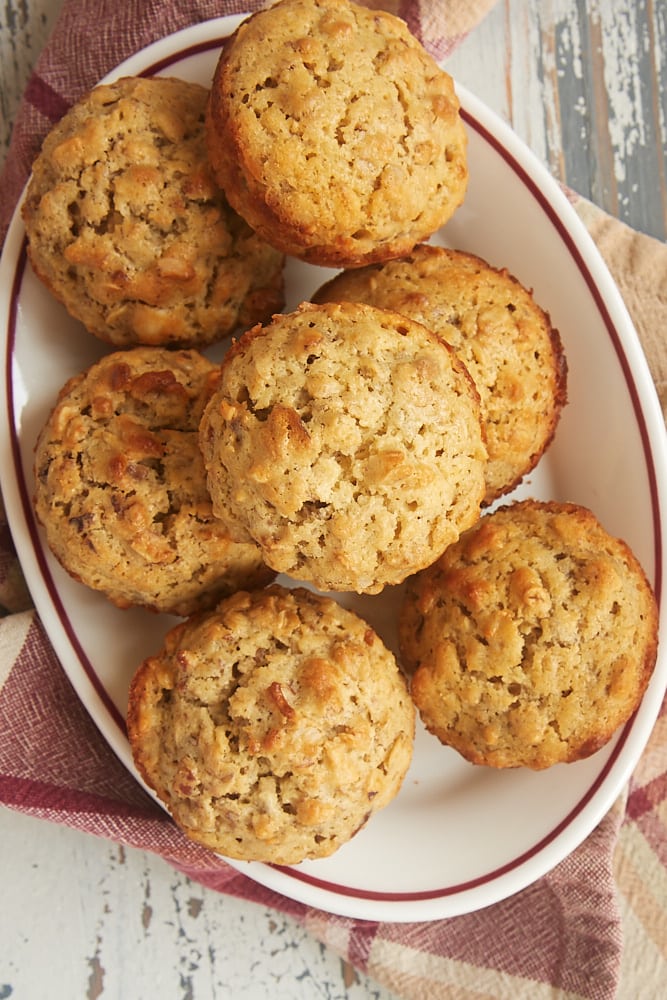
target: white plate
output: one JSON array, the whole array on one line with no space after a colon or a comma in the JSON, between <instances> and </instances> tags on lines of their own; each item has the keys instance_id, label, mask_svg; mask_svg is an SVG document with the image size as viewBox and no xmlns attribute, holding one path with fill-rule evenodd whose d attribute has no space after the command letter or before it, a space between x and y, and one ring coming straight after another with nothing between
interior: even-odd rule
<instances>
[{"instance_id":1,"label":"white plate","mask_svg":"<svg viewBox=\"0 0 667 1000\"><path fill-rule=\"evenodd\" d=\"M569 364L569 400L550 451L517 494L575 501L591 507L608 530L628 540L661 595L667 449L662 415L638 340L619 295L590 238L563 193L529 151L501 121L463 88L458 88L469 135L470 185L465 204L436 239L508 267L549 311L561 333ZM667 660L662 655L638 713L605 749L585 761L536 773L525 770L497 771L469 765L422 730L417 735L413 763L398 798L331 858L285 869L258 863L233 865L256 881L298 901L346 916L375 920L414 921L459 915L505 898L542 876L581 842L610 808L635 766L653 727L667 683ZM0 455L6 506L14 539L37 609L70 680L108 743L129 769L134 771L123 724L129 678L145 654L156 651L173 620L138 611L121 612L65 575L46 550L31 510L33 444L61 385L106 350L72 321L35 278L25 260L23 227L16 213L6 242L0 273L0 323L5 343ZM209 85L222 39L241 19L233 16L198 25L160 41L126 61L106 79L139 73L175 75ZM308 297L332 272L290 261L287 271L289 308ZM392 644L392 593L355 602Z\"/></svg>"}]
</instances>

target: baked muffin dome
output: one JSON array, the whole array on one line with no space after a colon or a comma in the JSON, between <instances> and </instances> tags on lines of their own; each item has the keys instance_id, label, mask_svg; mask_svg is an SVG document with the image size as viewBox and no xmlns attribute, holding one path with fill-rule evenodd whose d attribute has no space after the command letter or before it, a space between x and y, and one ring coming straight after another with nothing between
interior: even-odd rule
<instances>
[{"instance_id":1,"label":"baked muffin dome","mask_svg":"<svg viewBox=\"0 0 667 1000\"><path fill-rule=\"evenodd\" d=\"M153 788L187 836L231 858L287 864L330 855L364 826L373 814L388 804L398 792L412 757L415 712L397 662L367 623L331 600L309 592L273 586L263 591L234 594L213 610L186 621L168 633L162 650L142 663L131 684L127 722L134 762L146 782Z\"/></svg>"},{"instance_id":2,"label":"baked muffin dome","mask_svg":"<svg viewBox=\"0 0 667 1000\"><path fill-rule=\"evenodd\" d=\"M199 85L172 78L127 78L91 90L50 131L35 161L22 212L28 238L28 254L35 272L75 318L97 337L120 348L135 345L200 347L221 340L236 328L249 326L283 307L283 256L260 239L230 207L210 173L203 126L208 91Z\"/></svg>"},{"instance_id":3,"label":"baked muffin dome","mask_svg":"<svg viewBox=\"0 0 667 1000\"><path fill-rule=\"evenodd\" d=\"M466 366L478 390L488 456L485 500L486 506L514 488L534 468L552 440L566 397L567 369L560 337L530 291L504 269L497 269L473 254L423 243L399 260L343 271L320 288L312 301L358 301L400 312L430 328L450 344Z\"/></svg>"},{"instance_id":4,"label":"baked muffin dome","mask_svg":"<svg viewBox=\"0 0 667 1000\"><path fill-rule=\"evenodd\" d=\"M223 521L213 515L197 434L201 414L217 383L217 367L197 352L144 347L109 354L66 383L38 439L35 455L35 510L53 554L74 578L105 595L118 607L141 606L157 611L184 614L210 606L238 588L264 585L276 575L265 566L257 545L232 541Z\"/></svg>"},{"instance_id":5,"label":"baked muffin dome","mask_svg":"<svg viewBox=\"0 0 667 1000\"><path fill-rule=\"evenodd\" d=\"M589 509L573 504L529 500L502 507L484 517L433 565L409 581L400 620L400 645L404 666L412 675L411 692L426 728L473 763L502 767L524 766L539 769L584 758L601 748L636 710L653 671L657 650L657 607L651 588L637 559L624 542L609 535Z\"/></svg>"},{"instance_id":6,"label":"baked muffin dome","mask_svg":"<svg viewBox=\"0 0 667 1000\"><path fill-rule=\"evenodd\" d=\"M250 16L224 44L212 84L207 119L207 137L212 167L231 204L265 240L286 253L317 264L353 266L402 254L443 226L463 200L467 184L467 140L452 79L435 62L398 17L341 0L285 0Z\"/></svg>"},{"instance_id":7,"label":"baked muffin dome","mask_svg":"<svg viewBox=\"0 0 667 1000\"><path fill-rule=\"evenodd\" d=\"M228 352L221 367L220 384L204 413L199 436L213 503L237 538L257 541L269 566L324 590L376 593L429 564L479 516L486 459L479 417L478 397L467 371L447 346L428 329L398 314L360 304L332 303L319 306L305 303L295 312L275 316L270 324L248 331Z\"/></svg>"}]
</instances>

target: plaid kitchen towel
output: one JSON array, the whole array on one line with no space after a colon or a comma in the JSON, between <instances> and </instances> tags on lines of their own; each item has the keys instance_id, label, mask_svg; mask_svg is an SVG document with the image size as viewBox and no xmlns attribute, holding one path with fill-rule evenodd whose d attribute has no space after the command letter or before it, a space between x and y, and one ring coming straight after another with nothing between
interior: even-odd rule
<instances>
[{"instance_id":1,"label":"plaid kitchen towel","mask_svg":"<svg viewBox=\"0 0 667 1000\"><path fill-rule=\"evenodd\" d=\"M656 998L667 981L667 714L663 711L628 789L585 842L546 876L509 899L471 914L423 923L377 923L334 916L293 901L260 886L181 835L163 811L149 798L104 742L63 672L30 601L3 514L0 510L0 600L5 616L0 620L0 801L9 807L161 855L175 867L209 887L290 913L320 940L401 997L476 1000L483 998L577 998L608 1000L618 994L623 962L623 982L632 982L635 997ZM60 18L28 84L16 123L9 156L0 183L0 238L4 238L11 215L43 136L72 102L123 59L149 43L176 30L216 16L258 9L264 3L229 0L65 0ZM666 406L667 247L631 230L572 193L572 200L608 263L637 326L661 400ZM368 6L386 9L403 17L414 33L437 58L444 58L484 16L494 0L366 0Z\"/></svg>"}]
</instances>

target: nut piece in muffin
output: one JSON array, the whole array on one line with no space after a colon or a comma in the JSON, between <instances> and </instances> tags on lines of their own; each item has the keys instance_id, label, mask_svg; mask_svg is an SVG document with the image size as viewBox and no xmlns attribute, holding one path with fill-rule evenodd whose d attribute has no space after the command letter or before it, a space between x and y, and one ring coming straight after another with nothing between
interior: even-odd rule
<instances>
[{"instance_id":1,"label":"nut piece in muffin","mask_svg":"<svg viewBox=\"0 0 667 1000\"><path fill-rule=\"evenodd\" d=\"M131 683L127 721L130 744L137 769L187 836L231 858L286 864L330 855L365 825L371 815L387 805L398 792L412 757L415 711L395 659L367 623L332 600L302 589L290 590L274 585L261 592L233 594L214 610L186 620L167 634L162 650L142 663Z\"/></svg>"},{"instance_id":2,"label":"nut piece in muffin","mask_svg":"<svg viewBox=\"0 0 667 1000\"><path fill-rule=\"evenodd\" d=\"M479 516L486 460L480 423L478 396L465 367L435 334L406 317L362 304L332 303L319 306L306 303L293 313L275 316L270 324L248 331L228 352L221 365L220 385L203 414L200 439L214 511L224 517L235 537L257 541L269 566L325 590L377 593L429 564Z\"/></svg>"},{"instance_id":3,"label":"nut piece in muffin","mask_svg":"<svg viewBox=\"0 0 667 1000\"><path fill-rule=\"evenodd\" d=\"M247 18L224 43L211 88L206 124L210 160L217 178L234 208L269 242L286 253L316 264L353 266L398 256L445 224L464 199L467 182L467 139L452 78L442 70L398 17L342 0L284 0Z\"/></svg>"},{"instance_id":4,"label":"nut piece in muffin","mask_svg":"<svg viewBox=\"0 0 667 1000\"><path fill-rule=\"evenodd\" d=\"M505 270L496 269L472 254L423 243L402 259L342 272L319 289L312 301L357 301L403 313L433 330L451 345L468 370L479 393L488 456L485 505L510 492L537 463L552 440L566 397L566 363L559 335L530 292Z\"/></svg>"},{"instance_id":5,"label":"nut piece in muffin","mask_svg":"<svg viewBox=\"0 0 667 1000\"><path fill-rule=\"evenodd\" d=\"M127 78L95 88L70 109L48 135L34 163L22 214L28 238L28 252L34 271L73 316L100 339L121 348L136 345L200 347L220 340L239 327L248 327L283 307L283 256L257 236L230 207L212 175L206 150L204 122L208 91L199 85L172 78Z\"/></svg>"},{"instance_id":6,"label":"nut piece in muffin","mask_svg":"<svg viewBox=\"0 0 667 1000\"><path fill-rule=\"evenodd\" d=\"M212 605L238 588L264 585L276 575L264 565L258 546L231 540L224 522L213 516L198 439L198 428L202 412L217 382L217 367L197 352L140 347L107 355L65 385L36 443L34 508L53 554L75 579L105 594L117 607L141 606L157 611L184 615Z\"/></svg>"},{"instance_id":7,"label":"nut piece in muffin","mask_svg":"<svg viewBox=\"0 0 667 1000\"><path fill-rule=\"evenodd\" d=\"M609 535L589 509L573 504L528 500L503 507L485 516L432 566L409 581L399 623L400 646L405 668L412 674L411 693L428 730L471 762L500 768L525 766L536 770L585 758L600 749L637 708L654 669L657 652L657 607L650 585L634 554L624 542Z\"/></svg>"}]
</instances>

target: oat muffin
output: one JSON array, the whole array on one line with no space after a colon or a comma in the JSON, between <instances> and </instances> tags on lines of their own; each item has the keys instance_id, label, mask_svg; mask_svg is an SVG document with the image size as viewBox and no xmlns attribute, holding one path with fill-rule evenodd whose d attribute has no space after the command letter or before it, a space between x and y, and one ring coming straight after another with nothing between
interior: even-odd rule
<instances>
[{"instance_id":1,"label":"oat muffin","mask_svg":"<svg viewBox=\"0 0 667 1000\"><path fill-rule=\"evenodd\" d=\"M269 242L286 253L317 264L353 266L402 254L443 226L463 200L467 183L467 140L452 79L435 62L398 17L341 0L285 0L248 18L223 45L212 86L207 117L207 137L212 167L232 206Z\"/></svg>"},{"instance_id":2,"label":"oat muffin","mask_svg":"<svg viewBox=\"0 0 667 1000\"><path fill-rule=\"evenodd\" d=\"M609 535L588 509L572 504L528 500L503 507L485 516L435 563L408 583L399 628L403 663L412 674L411 693L427 729L473 763L502 767L524 766L535 769L585 758L601 748L637 708L656 663L658 621L656 603L642 568L626 543Z\"/></svg>"},{"instance_id":3,"label":"oat muffin","mask_svg":"<svg viewBox=\"0 0 667 1000\"><path fill-rule=\"evenodd\" d=\"M264 565L257 545L232 541L223 522L213 516L198 440L198 427L202 412L216 384L217 368L195 350L170 351L163 348L140 347L110 354L66 383L38 439L35 457L35 510L53 554L74 578L106 595L118 607L140 606L181 615L209 607L238 588L264 585L276 575Z\"/></svg>"},{"instance_id":4,"label":"oat muffin","mask_svg":"<svg viewBox=\"0 0 667 1000\"><path fill-rule=\"evenodd\" d=\"M234 594L212 611L191 618L168 633L162 650L142 663L131 684L127 722L134 763L147 784L153 788L185 835L231 858L288 864L330 855L365 825L371 815L387 805L397 793L411 761L416 713L394 658L367 623L329 599L302 589L292 590L274 586L262 591Z\"/></svg>"},{"instance_id":5,"label":"oat muffin","mask_svg":"<svg viewBox=\"0 0 667 1000\"><path fill-rule=\"evenodd\" d=\"M235 329L261 321L283 307L283 256L258 237L228 204L210 172L203 126L208 90L178 79L127 78L96 88L80 100L51 131L35 161L22 212L28 238L28 253L35 272L75 318L99 338L118 347L140 345L200 347L218 341Z\"/></svg>"},{"instance_id":6,"label":"oat muffin","mask_svg":"<svg viewBox=\"0 0 667 1000\"><path fill-rule=\"evenodd\" d=\"M376 593L429 564L477 518L484 489L485 450L483 445L477 393L465 368L446 345L429 330L403 316L362 304L334 303L318 306L304 303L296 312L275 316L271 324L248 331L227 354L222 364L220 385L203 415L200 438L214 510L223 515L237 539L253 539L261 546L267 565L324 590Z\"/></svg>"},{"instance_id":7,"label":"oat muffin","mask_svg":"<svg viewBox=\"0 0 667 1000\"><path fill-rule=\"evenodd\" d=\"M496 269L472 254L423 243L402 259L342 272L318 290L314 302L349 300L362 302L400 312L432 329L449 343L467 367L480 394L481 413L488 453L485 505L510 491L533 469L552 440L566 396L566 362L558 333L529 291L504 269Z\"/></svg>"}]
</instances>

